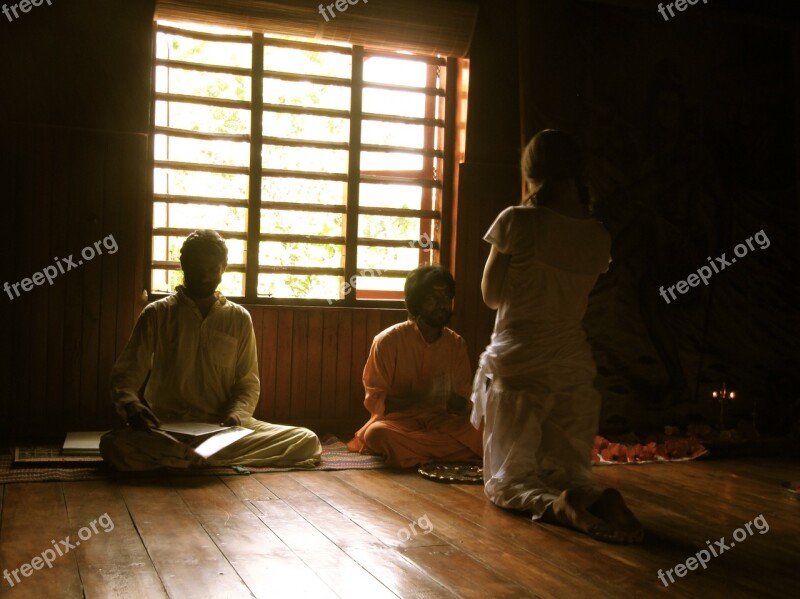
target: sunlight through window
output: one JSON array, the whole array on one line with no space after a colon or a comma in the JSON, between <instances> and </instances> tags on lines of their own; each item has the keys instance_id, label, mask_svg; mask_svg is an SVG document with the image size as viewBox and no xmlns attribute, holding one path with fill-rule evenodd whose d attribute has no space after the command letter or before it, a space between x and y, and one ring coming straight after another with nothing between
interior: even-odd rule
<instances>
[{"instance_id":1,"label":"sunlight through window","mask_svg":"<svg viewBox=\"0 0 800 599\"><path fill-rule=\"evenodd\" d=\"M219 289L232 297L341 302L348 306L362 299L400 299L405 274L420 264L439 261L445 159L445 130L455 115L445 115L447 59L373 50L368 48L159 20L156 44L154 116L154 185L152 290L166 294L180 282L179 248L188 234L196 228L215 228L225 237L230 249L229 268ZM347 298L354 281L357 291Z\"/></svg>"}]
</instances>

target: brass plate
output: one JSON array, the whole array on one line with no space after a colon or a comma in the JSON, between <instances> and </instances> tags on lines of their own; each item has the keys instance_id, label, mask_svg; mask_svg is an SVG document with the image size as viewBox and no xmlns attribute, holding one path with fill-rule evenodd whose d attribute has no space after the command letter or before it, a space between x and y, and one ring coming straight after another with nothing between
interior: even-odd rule
<instances>
[{"instance_id":1,"label":"brass plate","mask_svg":"<svg viewBox=\"0 0 800 599\"><path fill-rule=\"evenodd\" d=\"M418 473L424 478L438 482L444 483L467 484L483 484L483 469L481 464L469 463L446 463L434 462L423 465L418 468Z\"/></svg>"}]
</instances>

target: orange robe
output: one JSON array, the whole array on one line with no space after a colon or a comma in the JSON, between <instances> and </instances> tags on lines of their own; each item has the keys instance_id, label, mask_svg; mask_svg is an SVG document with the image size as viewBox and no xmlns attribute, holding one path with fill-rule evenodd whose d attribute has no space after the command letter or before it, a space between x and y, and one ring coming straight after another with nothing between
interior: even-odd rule
<instances>
[{"instance_id":1,"label":"orange robe","mask_svg":"<svg viewBox=\"0 0 800 599\"><path fill-rule=\"evenodd\" d=\"M482 433L471 425L468 416L447 414L444 400L451 392L468 399L472 391L472 373L464 340L450 328L444 328L441 337L431 344L427 343L414 321L406 321L384 330L375 337L363 374L363 382L366 393L364 404L372 416L347 445L353 452L385 454L389 466L408 467L432 461L458 461L479 459L482 454ZM385 401L387 397L427 397L434 388L443 399L440 405L422 404L385 414Z\"/></svg>"}]
</instances>

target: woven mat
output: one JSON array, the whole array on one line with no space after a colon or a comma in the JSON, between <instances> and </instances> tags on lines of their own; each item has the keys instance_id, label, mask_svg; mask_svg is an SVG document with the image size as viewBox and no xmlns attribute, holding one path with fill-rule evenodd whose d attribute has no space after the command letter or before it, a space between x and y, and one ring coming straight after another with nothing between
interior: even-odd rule
<instances>
[{"instance_id":1,"label":"woven mat","mask_svg":"<svg viewBox=\"0 0 800 599\"><path fill-rule=\"evenodd\" d=\"M90 466L71 461L70 467L58 466L33 467L29 465L12 468L12 455L0 455L0 483L96 480L106 478L162 475L173 476L214 476L256 473L283 472L299 468L248 467L238 470L231 467L217 467L186 470L170 469L165 471L137 473L118 473L110 469L102 462L93 462ZM350 453L343 442L332 435L322 440L322 455L320 465L310 470L376 469L385 467L383 459L375 456ZM49 448L42 448L42 453L47 452Z\"/></svg>"}]
</instances>

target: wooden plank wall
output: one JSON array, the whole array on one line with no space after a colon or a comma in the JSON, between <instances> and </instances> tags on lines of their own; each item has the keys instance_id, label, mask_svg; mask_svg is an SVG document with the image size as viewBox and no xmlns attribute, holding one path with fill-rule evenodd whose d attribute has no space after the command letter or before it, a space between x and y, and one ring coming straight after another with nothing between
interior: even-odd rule
<instances>
[{"instance_id":1,"label":"wooden plank wall","mask_svg":"<svg viewBox=\"0 0 800 599\"><path fill-rule=\"evenodd\" d=\"M258 345L261 379L261 399L254 416L271 422L304 425L319 433L332 432L342 435L350 434L367 419L368 413L363 407L364 391L362 383L362 374L372 341L376 333L407 318L405 310L273 307L245 305L252 317Z\"/></svg>"},{"instance_id":2,"label":"wooden plank wall","mask_svg":"<svg viewBox=\"0 0 800 599\"><path fill-rule=\"evenodd\" d=\"M112 235L119 249L113 255L101 244L104 253L69 270L56 276L51 285L46 282L12 299L4 291L0 311L3 339L0 401L3 417L0 425L3 438L44 438L68 430L95 428L113 421L108 398L108 378L113 362L124 346L139 310L142 288L141 265L146 197L147 138L143 135L110 133L68 128L7 127L0 130L3 139L0 171L8 228L3 237L4 257L0 282L16 283L70 255L77 265L82 249Z\"/></svg>"}]
</instances>

